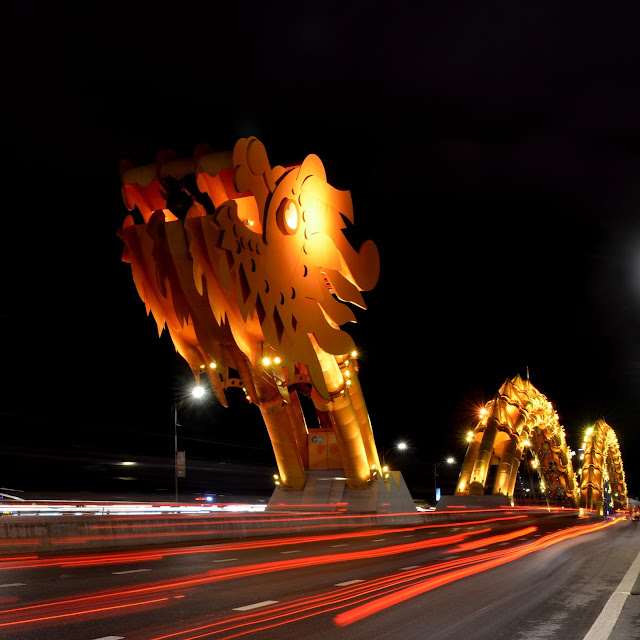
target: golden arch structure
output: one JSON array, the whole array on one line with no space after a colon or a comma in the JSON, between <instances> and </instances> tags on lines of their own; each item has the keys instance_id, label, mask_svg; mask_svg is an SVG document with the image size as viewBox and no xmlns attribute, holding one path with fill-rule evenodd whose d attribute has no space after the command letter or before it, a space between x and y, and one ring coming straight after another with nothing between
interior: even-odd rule
<instances>
[{"instance_id":1,"label":"golden arch structure","mask_svg":"<svg viewBox=\"0 0 640 640\"><path fill-rule=\"evenodd\" d=\"M520 464L523 459L532 466L539 477L540 487L547 497L552 498L565 505L602 511L605 498L605 482L610 488L614 509L626 509L628 505L627 491L619 445L615 432L604 420L599 420L587 430L581 448L584 452L582 465L575 473L571 453L566 442L565 431L551 402L527 380L518 375L512 379L507 379L492 400L487 403L474 430L467 435L469 443L455 492L455 496L482 496L487 492L513 499Z\"/></svg>"},{"instance_id":2,"label":"golden arch structure","mask_svg":"<svg viewBox=\"0 0 640 640\"><path fill-rule=\"evenodd\" d=\"M377 245L367 240L355 251L343 231L355 221L350 193L330 186L321 159L309 154L299 166L272 166L262 143L254 137L239 139L232 152L213 153L209 147L198 147L192 158L182 159L171 153L160 153L154 165L136 167L123 162L121 173L123 199L129 212L118 234L124 243L123 261L130 263L137 292L156 321L160 335L166 326L177 351L187 361L196 378L206 375L219 401L226 407L228 388L243 388L247 400L259 407L275 453L281 488L294 491L305 488L309 470L341 469L349 489L365 489L380 476L380 464L369 417L358 375L359 365L354 340L340 327L356 320L350 304L366 309L362 293L375 287L380 272ZM318 416L318 425L307 426L299 395L309 396Z\"/></svg>"}]
</instances>

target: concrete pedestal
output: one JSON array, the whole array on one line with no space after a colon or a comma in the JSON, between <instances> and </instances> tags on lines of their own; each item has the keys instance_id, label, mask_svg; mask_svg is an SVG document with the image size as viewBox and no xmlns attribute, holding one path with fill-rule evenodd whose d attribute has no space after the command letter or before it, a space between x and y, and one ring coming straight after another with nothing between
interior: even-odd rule
<instances>
[{"instance_id":1,"label":"concrete pedestal","mask_svg":"<svg viewBox=\"0 0 640 640\"><path fill-rule=\"evenodd\" d=\"M495 495L443 496L436 506L436 511L474 510L497 509L513 506L512 499L506 495Z\"/></svg>"},{"instance_id":2,"label":"concrete pedestal","mask_svg":"<svg viewBox=\"0 0 640 640\"><path fill-rule=\"evenodd\" d=\"M360 489L353 489L347 486L342 470L308 470L308 480L303 490L293 491L277 487L267 505L267 511L294 511L378 514L391 514L402 517L403 522L421 521L412 498L400 471L391 471L389 479L385 481L381 478L373 479L367 487ZM395 522L398 518L390 519L385 518L384 522Z\"/></svg>"}]
</instances>

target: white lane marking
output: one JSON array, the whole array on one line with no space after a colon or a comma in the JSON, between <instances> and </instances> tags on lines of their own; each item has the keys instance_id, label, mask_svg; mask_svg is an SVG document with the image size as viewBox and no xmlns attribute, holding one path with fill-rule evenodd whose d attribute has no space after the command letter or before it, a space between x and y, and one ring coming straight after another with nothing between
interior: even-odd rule
<instances>
[{"instance_id":1,"label":"white lane marking","mask_svg":"<svg viewBox=\"0 0 640 640\"><path fill-rule=\"evenodd\" d=\"M287 551L282 551L279 553L284 554L299 553L302 551L300 550L289 550Z\"/></svg>"},{"instance_id":2,"label":"white lane marking","mask_svg":"<svg viewBox=\"0 0 640 640\"><path fill-rule=\"evenodd\" d=\"M503 543L499 543L499 546L502 546L510 544L507 542L501 542Z\"/></svg>"},{"instance_id":3,"label":"white lane marking","mask_svg":"<svg viewBox=\"0 0 640 640\"><path fill-rule=\"evenodd\" d=\"M8 583L6 584L0 584L0 588L12 587L19 586L26 586L26 583Z\"/></svg>"},{"instance_id":4,"label":"white lane marking","mask_svg":"<svg viewBox=\"0 0 640 640\"><path fill-rule=\"evenodd\" d=\"M489 549L487 548L482 548L474 550L478 553L481 552L486 551Z\"/></svg>"},{"instance_id":5,"label":"white lane marking","mask_svg":"<svg viewBox=\"0 0 640 640\"><path fill-rule=\"evenodd\" d=\"M411 537L415 537L415 534L410 534L408 535L407 535L402 536L406 538Z\"/></svg>"},{"instance_id":6,"label":"white lane marking","mask_svg":"<svg viewBox=\"0 0 640 640\"><path fill-rule=\"evenodd\" d=\"M457 555L451 555L453 556L448 556L448 559L455 559L461 556Z\"/></svg>"},{"instance_id":7,"label":"white lane marking","mask_svg":"<svg viewBox=\"0 0 640 640\"><path fill-rule=\"evenodd\" d=\"M96 638L95 640L124 640L124 636L105 636L107 637Z\"/></svg>"},{"instance_id":8,"label":"white lane marking","mask_svg":"<svg viewBox=\"0 0 640 640\"><path fill-rule=\"evenodd\" d=\"M152 570L150 569L137 569L135 570L131 570L115 572L112 572L113 575L129 574L133 573L142 572L147 572Z\"/></svg>"},{"instance_id":9,"label":"white lane marking","mask_svg":"<svg viewBox=\"0 0 640 640\"><path fill-rule=\"evenodd\" d=\"M387 540L384 538L380 538L382 539L376 539L372 540L372 542L376 542L383 541Z\"/></svg>"},{"instance_id":10,"label":"white lane marking","mask_svg":"<svg viewBox=\"0 0 640 640\"><path fill-rule=\"evenodd\" d=\"M414 569L420 567L420 565L410 565L412 566L403 567L398 570L405 571Z\"/></svg>"},{"instance_id":11,"label":"white lane marking","mask_svg":"<svg viewBox=\"0 0 640 640\"><path fill-rule=\"evenodd\" d=\"M236 558L227 558L225 559L221 559L215 560L212 562L219 563L224 562L235 561L238 559Z\"/></svg>"},{"instance_id":12,"label":"white lane marking","mask_svg":"<svg viewBox=\"0 0 640 640\"><path fill-rule=\"evenodd\" d=\"M277 603L279 601L268 600L260 602L240 607L235 608L232 610L245 611L266 606Z\"/></svg>"},{"instance_id":13,"label":"white lane marking","mask_svg":"<svg viewBox=\"0 0 640 640\"><path fill-rule=\"evenodd\" d=\"M459 527L455 527L451 528L451 531L457 531L461 528Z\"/></svg>"},{"instance_id":14,"label":"white lane marking","mask_svg":"<svg viewBox=\"0 0 640 640\"><path fill-rule=\"evenodd\" d=\"M335 586L347 586L358 583L363 582L365 581L360 579L355 579L353 580L347 581L339 583L336 583Z\"/></svg>"},{"instance_id":15,"label":"white lane marking","mask_svg":"<svg viewBox=\"0 0 640 640\"><path fill-rule=\"evenodd\" d=\"M640 571L640 553L639 553L621 581L617 588L611 595L604 608L584 638L584 640L606 640L609 636L616 622L628 596L634 585Z\"/></svg>"},{"instance_id":16,"label":"white lane marking","mask_svg":"<svg viewBox=\"0 0 640 640\"><path fill-rule=\"evenodd\" d=\"M331 545L331 548L334 548L348 546L348 544L344 543L346 544L343 544Z\"/></svg>"}]
</instances>

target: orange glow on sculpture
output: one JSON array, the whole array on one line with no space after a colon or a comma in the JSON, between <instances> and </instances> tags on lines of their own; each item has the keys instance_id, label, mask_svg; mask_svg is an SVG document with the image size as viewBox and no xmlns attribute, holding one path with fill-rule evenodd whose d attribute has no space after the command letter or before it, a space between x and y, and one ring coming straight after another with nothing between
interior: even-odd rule
<instances>
[{"instance_id":1,"label":"orange glow on sculpture","mask_svg":"<svg viewBox=\"0 0 640 640\"><path fill-rule=\"evenodd\" d=\"M604 489L605 481L609 482L614 509L628 509L627 490L619 445L615 431L603 420L598 420L593 426L588 429L585 438L585 448L582 468L580 489L582 498L581 503L585 508L597 510L601 515L603 511Z\"/></svg>"},{"instance_id":2,"label":"orange glow on sculpture","mask_svg":"<svg viewBox=\"0 0 640 640\"><path fill-rule=\"evenodd\" d=\"M602 512L605 479L610 483L615 508L627 509L627 492L618 441L612 428L601 419L585 435L585 451L584 462L580 471L581 481L578 487L564 429L551 402L527 380L518 375L511 380L507 379L496 395L480 413L480 419L475 428L466 438L469 443L458 482L456 495L483 496L492 466L496 468L492 494L502 494L512 501L520 462L529 455L529 465L538 472L541 488L547 496L569 507L584 507Z\"/></svg>"},{"instance_id":3,"label":"orange glow on sculpture","mask_svg":"<svg viewBox=\"0 0 640 640\"><path fill-rule=\"evenodd\" d=\"M328 185L323 164L316 155L308 155L300 166L271 166L264 145L253 137L237 141L233 153L213 153L206 147L199 147L191 159L179 159L170 153L159 154L155 164L143 167L122 166L123 199L129 211L138 210L143 222L135 223L132 214L126 217L119 234L125 245L123 261L130 263L137 291L157 323L159 335L166 327L178 353L188 362L197 380L205 372L218 399L227 407L226 388L244 388L248 400L259 407L273 446L282 486L288 489L303 489L308 468L310 432L300 407L299 392L311 398L323 428L333 429L348 486L363 489L371 480L370 469L379 462L369 418L359 382L354 340L340 327L357 320L347 303L366 309L361 292L374 288L379 274L379 255L374 243L366 240L357 252L344 236L345 220L355 222L350 194Z\"/></svg>"}]
</instances>

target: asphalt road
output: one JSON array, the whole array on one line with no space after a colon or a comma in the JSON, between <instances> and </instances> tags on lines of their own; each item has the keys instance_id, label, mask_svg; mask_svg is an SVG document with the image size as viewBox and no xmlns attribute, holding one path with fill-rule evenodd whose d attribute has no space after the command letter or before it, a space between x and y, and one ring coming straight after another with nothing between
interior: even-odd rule
<instances>
[{"instance_id":1,"label":"asphalt road","mask_svg":"<svg viewBox=\"0 0 640 640\"><path fill-rule=\"evenodd\" d=\"M142 640L252 637L262 639L360 640L531 639L595 640L640 638L638 619L640 611L635 585L620 595L621 582L640 553L640 527L626 520L553 544L552 535L586 532L593 523L573 515L390 529L316 536L235 541L202 546L146 549L101 553L5 558L0 561L0 638L14 640ZM620 613L611 607L611 594L623 600ZM603 611L609 615L600 619L601 632L592 631ZM616 621L611 636L606 628Z\"/></svg>"}]
</instances>

